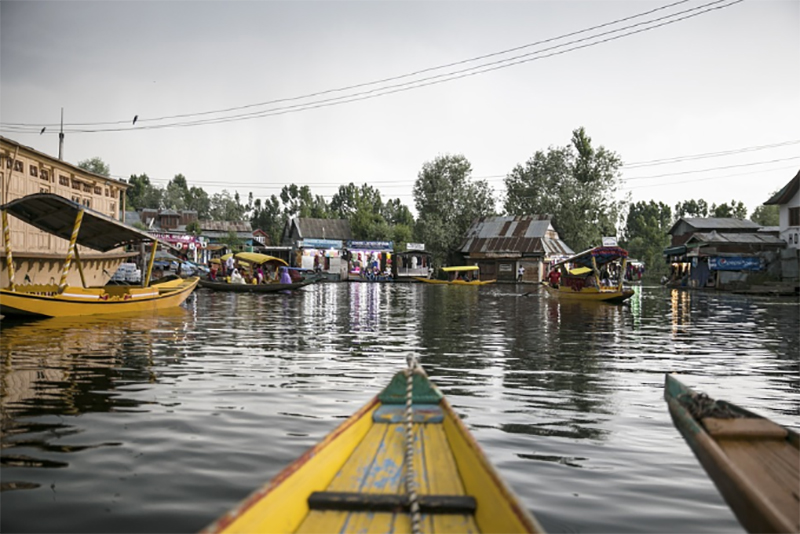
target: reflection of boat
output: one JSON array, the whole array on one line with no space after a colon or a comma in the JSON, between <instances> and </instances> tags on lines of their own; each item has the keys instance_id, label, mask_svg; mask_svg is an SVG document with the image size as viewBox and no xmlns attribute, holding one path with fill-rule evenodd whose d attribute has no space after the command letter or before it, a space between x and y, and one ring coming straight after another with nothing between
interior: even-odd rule
<instances>
[{"instance_id":1,"label":"reflection of boat","mask_svg":"<svg viewBox=\"0 0 800 534\"><path fill-rule=\"evenodd\" d=\"M557 270L560 274L559 282L555 285L544 283L548 294L561 298L602 301L609 302L622 302L634 295L634 290L624 288L623 281L628 253L620 247L614 246L604 246L590 249L554 264L550 270ZM568 264L573 267L568 270ZM617 278L611 278L615 273Z\"/></svg>"},{"instance_id":2,"label":"reflection of boat","mask_svg":"<svg viewBox=\"0 0 800 534\"><path fill-rule=\"evenodd\" d=\"M502 481L450 405L422 371L413 374L413 389L407 391L408 375L402 371L396 374L386 389L263 487L209 527L205 532L411 532L413 523L423 532L534 532L542 529ZM410 414L414 421L406 423L406 393L411 393ZM415 504L419 504L420 514L414 515Z\"/></svg>"},{"instance_id":3,"label":"reflection of boat","mask_svg":"<svg viewBox=\"0 0 800 534\"><path fill-rule=\"evenodd\" d=\"M93 315L97 314L150 311L181 305L196 286L199 278L176 279L150 285L153 253L142 287L124 286L86 287L69 286L66 281L73 257L83 280L83 272L77 248L78 244L103 252L131 244L152 241L154 249L158 242L149 235L58 195L39 193L16 199L2 206L3 222L9 278L9 287L0 290L0 313L4 315L22 315L52 317ZM59 284L15 284L13 264L7 217L8 213L33 226L58 237L69 240L67 256Z\"/></svg>"},{"instance_id":4,"label":"reflection of boat","mask_svg":"<svg viewBox=\"0 0 800 534\"><path fill-rule=\"evenodd\" d=\"M467 266L445 267L440 270L449 274L451 278L448 280L441 280L428 278L416 277L414 279L422 282L434 284L455 285L468 285L473 286L490 284L496 282L496 279L488 280L480 280L479 275L479 267L475 265Z\"/></svg>"},{"instance_id":5,"label":"reflection of boat","mask_svg":"<svg viewBox=\"0 0 800 534\"><path fill-rule=\"evenodd\" d=\"M798 434L767 419L725 401L715 401L705 395L696 393L672 376L666 375L665 395L673 421L743 526L750 532L800 532L800 500L797 495L800 484L800 459Z\"/></svg>"}]
</instances>

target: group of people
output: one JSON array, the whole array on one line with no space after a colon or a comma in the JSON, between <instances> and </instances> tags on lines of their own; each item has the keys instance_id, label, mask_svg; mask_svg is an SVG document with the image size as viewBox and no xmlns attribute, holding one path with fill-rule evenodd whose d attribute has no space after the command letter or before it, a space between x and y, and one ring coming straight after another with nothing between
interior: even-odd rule
<instances>
[{"instance_id":1,"label":"group of people","mask_svg":"<svg viewBox=\"0 0 800 534\"><path fill-rule=\"evenodd\" d=\"M212 281L225 281L229 283L240 284L261 284L277 282L283 284L291 284L292 280L287 267L281 266L276 273L271 265L263 265L257 264L249 271L242 269L238 261L231 256L218 264L212 262L208 277Z\"/></svg>"}]
</instances>

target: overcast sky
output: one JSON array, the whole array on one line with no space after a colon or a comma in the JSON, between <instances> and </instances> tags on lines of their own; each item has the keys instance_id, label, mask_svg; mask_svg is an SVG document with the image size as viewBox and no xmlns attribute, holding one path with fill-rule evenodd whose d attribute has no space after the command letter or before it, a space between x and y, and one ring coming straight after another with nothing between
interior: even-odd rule
<instances>
[{"instance_id":1,"label":"overcast sky","mask_svg":"<svg viewBox=\"0 0 800 534\"><path fill-rule=\"evenodd\" d=\"M797 0L581 1L446 1L56 2L3 0L0 4L0 134L57 157L59 112L64 109L66 161L73 163L97 156L106 162L117 179L145 173L160 186L179 173L211 194L224 190L264 199L287 184L310 185L312 192L329 198L342 183L372 184L387 198L397 198L414 210L412 186L423 164L442 154L462 154L472 163L473 177L489 180L502 211L503 177L539 150L568 144L573 130L583 125L596 146L604 146L623 158L624 191L635 201L653 199L674 206L677 201L703 198L711 204L742 200L750 213L800 170L800 4Z\"/></svg>"}]
</instances>

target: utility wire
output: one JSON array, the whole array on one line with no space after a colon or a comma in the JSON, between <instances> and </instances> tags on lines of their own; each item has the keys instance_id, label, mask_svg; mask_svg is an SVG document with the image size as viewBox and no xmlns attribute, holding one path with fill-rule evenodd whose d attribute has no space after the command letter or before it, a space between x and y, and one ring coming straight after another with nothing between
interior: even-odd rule
<instances>
[{"instance_id":1,"label":"utility wire","mask_svg":"<svg viewBox=\"0 0 800 534\"><path fill-rule=\"evenodd\" d=\"M730 7L743 1L739 0L724 4L727 0L716 0L703 5L672 14L627 26L540 50L464 69L399 84L391 85L347 95L319 100L314 102L274 108L262 111L209 119L202 119L140 127L136 129L156 129L172 127L185 127L254 119L344 104L424 87L493 71L597 45L671 24L712 11ZM648 24L652 25L622 34L560 50L555 49L597 38ZM72 133L87 133L129 131L131 128L67 129ZM9 124L10 129L17 131L37 131L41 125L30 126ZM372 84L361 84L353 87L361 87ZM555 50L550 53L541 55L548 50ZM686 16L673 18L682 13ZM408 76L404 75L393 79L398 79ZM319 93L325 94L336 90ZM652 24L658 21L664 21L657 24ZM282 99L286 101L295 99ZM570 35L582 32L574 32Z\"/></svg>"}]
</instances>

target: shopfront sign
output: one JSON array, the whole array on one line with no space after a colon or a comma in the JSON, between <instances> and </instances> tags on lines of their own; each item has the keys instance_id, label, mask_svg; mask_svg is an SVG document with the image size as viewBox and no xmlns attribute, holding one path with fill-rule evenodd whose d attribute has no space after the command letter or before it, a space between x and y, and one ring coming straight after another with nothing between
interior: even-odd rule
<instances>
[{"instance_id":1,"label":"shopfront sign","mask_svg":"<svg viewBox=\"0 0 800 534\"><path fill-rule=\"evenodd\" d=\"M301 248L329 249L331 248L336 249L341 249L343 244L342 240L314 239L303 239L298 242L298 247Z\"/></svg>"},{"instance_id":2,"label":"shopfront sign","mask_svg":"<svg viewBox=\"0 0 800 534\"><path fill-rule=\"evenodd\" d=\"M743 271L741 270L757 271L763 269L761 257L709 257L709 269L714 270Z\"/></svg>"},{"instance_id":3,"label":"shopfront sign","mask_svg":"<svg viewBox=\"0 0 800 534\"><path fill-rule=\"evenodd\" d=\"M407 243L406 250L409 251L425 251L425 244L421 243Z\"/></svg>"},{"instance_id":4,"label":"shopfront sign","mask_svg":"<svg viewBox=\"0 0 800 534\"><path fill-rule=\"evenodd\" d=\"M348 242L348 248L356 250L383 251L393 251L393 241L355 241L353 240Z\"/></svg>"}]
</instances>

